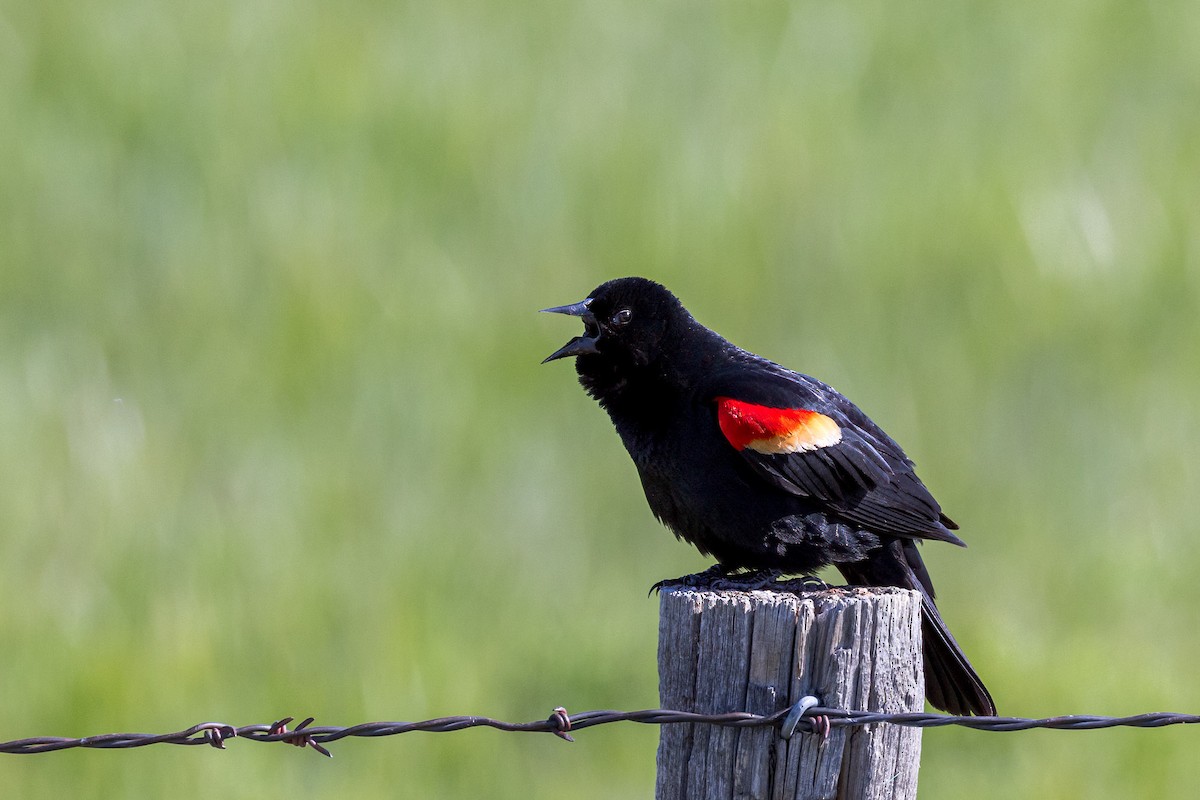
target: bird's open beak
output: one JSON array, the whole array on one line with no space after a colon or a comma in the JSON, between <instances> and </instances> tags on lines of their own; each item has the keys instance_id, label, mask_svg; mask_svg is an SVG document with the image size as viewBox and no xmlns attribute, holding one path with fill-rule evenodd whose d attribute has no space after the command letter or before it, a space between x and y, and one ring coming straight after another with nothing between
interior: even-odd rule
<instances>
[{"instance_id":1,"label":"bird's open beak","mask_svg":"<svg viewBox=\"0 0 1200 800\"><path fill-rule=\"evenodd\" d=\"M545 363L562 358L598 353L597 344L599 337L599 329L589 309L590 298L573 304L543 309L542 312L563 314L581 317L585 325L585 335L575 337L542 361Z\"/></svg>"}]
</instances>

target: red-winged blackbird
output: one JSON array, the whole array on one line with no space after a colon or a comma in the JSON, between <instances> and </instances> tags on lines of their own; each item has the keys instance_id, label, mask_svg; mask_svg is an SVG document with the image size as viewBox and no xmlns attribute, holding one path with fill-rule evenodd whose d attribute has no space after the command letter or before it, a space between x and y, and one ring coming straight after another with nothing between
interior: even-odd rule
<instances>
[{"instance_id":1,"label":"red-winged blackbird","mask_svg":"<svg viewBox=\"0 0 1200 800\"><path fill-rule=\"evenodd\" d=\"M545 360L574 357L581 385L607 412L637 468L651 511L677 536L716 558L718 565L700 578L751 569L766 575L808 575L832 563L852 585L903 587L920 591L924 603L922 624L927 699L933 706L954 714L995 715L993 699L944 624L934 603L934 588L916 546L921 538L964 544L951 530L957 529L914 472L914 464L896 443L852 403L828 385L740 349L697 322L668 289L644 278L622 278L600 285L585 301L544 310L581 317L586 330Z\"/></svg>"}]
</instances>

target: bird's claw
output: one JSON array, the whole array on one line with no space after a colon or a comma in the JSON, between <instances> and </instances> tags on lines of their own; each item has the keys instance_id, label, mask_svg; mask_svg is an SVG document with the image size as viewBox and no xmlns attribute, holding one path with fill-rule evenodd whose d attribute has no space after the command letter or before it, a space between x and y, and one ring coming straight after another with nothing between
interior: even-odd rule
<instances>
[{"instance_id":1,"label":"bird's claw","mask_svg":"<svg viewBox=\"0 0 1200 800\"><path fill-rule=\"evenodd\" d=\"M719 563L701 572L658 581L651 586L648 595L659 593L662 589L680 586L691 588L713 588L712 583L721 579L728 575L728 570Z\"/></svg>"}]
</instances>

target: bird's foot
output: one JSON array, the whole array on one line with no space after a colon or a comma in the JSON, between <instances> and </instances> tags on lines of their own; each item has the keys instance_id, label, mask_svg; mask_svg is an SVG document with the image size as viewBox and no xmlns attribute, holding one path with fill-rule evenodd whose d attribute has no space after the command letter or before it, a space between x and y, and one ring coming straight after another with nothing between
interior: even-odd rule
<instances>
[{"instance_id":1,"label":"bird's foot","mask_svg":"<svg viewBox=\"0 0 1200 800\"><path fill-rule=\"evenodd\" d=\"M780 569L762 569L760 570L752 570L715 579L708 588L716 590L739 591L754 591L774 589L778 584L778 579L785 573Z\"/></svg>"},{"instance_id":2,"label":"bird's foot","mask_svg":"<svg viewBox=\"0 0 1200 800\"><path fill-rule=\"evenodd\" d=\"M658 593L665 588L679 587L696 588L710 588L711 582L723 579L729 575L729 569L720 564L716 564L702 572L681 576L676 578L660 580L651 586L648 594L652 595Z\"/></svg>"},{"instance_id":3,"label":"bird's foot","mask_svg":"<svg viewBox=\"0 0 1200 800\"><path fill-rule=\"evenodd\" d=\"M802 576L785 580L779 579L788 573L780 569L761 569L738 573L731 569L718 564L702 572L657 582L650 589L651 594L658 592L665 588L678 586L717 591L753 591L764 590L797 593L808 591L822 591L828 589L829 585L815 576Z\"/></svg>"},{"instance_id":4,"label":"bird's foot","mask_svg":"<svg viewBox=\"0 0 1200 800\"><path fill-rule=\"evenodd\" d=\"M785 591L796 593L815 591L826 591L830 589L830 584L815 576L809 575L801 576L782 581L777 581L774 587L777 590Z\"/></svg>"},{"instance_id":5,"label":"bird's foot","mask_svg":"<svg viewBox=\"0 0 1200 800\"><path fill-rule=\"evenodd\" d=\"M823 591L829 589L829 585L817 577L808 575L782 579L788 573L780 569L761 569L716 579L708 588L719 590L744 591L766 591L785 592L797 594L809 591Z\"/></svg>"}]
</instances>

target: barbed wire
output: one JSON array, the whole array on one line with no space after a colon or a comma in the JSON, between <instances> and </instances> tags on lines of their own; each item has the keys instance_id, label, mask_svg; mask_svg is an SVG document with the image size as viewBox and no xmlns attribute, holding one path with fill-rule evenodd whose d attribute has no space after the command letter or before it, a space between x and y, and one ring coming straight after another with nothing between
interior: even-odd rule
<instances>
[{"instance_id":1,"label":"barbed wire","mask_svg":"<svg viewBox=\"0 0 1200 800\"><path fill-rule=\"evenodd\" d=\"M351 737L378 738L418 731L449 732L484 726L508 732L550 732L567 741L574 741L569 732L619 722L659 725L692 723L741 728L780 727L785 738L797 732L828 736L835 729L881 724L923 728L962 726L977 730L1001 732L1036 729L1089 730L1117 727L1155 728L1173 725L1200 723L1200 716L1180 713L1149 713L1120 717L1073 715L1039 718L987 716L958 716L919 712L889 713L826 708L816 704L815 698L807 697L794 706L766 715L738 712L714 714L655 709L632 711L594 710L571 715L560 706L546 719L520 723L508 722L481 716L450 716L415 722L371 722L346 727L312 726L313 718L307 718L290 731L291 716L268 725L234 726L216 722L201 723L177 732L161 734L131 733L111 733L80 738L40 737L0 742L0 753L35 754L76 748L99 749L127 749L158 744L207 745L224 750L227 741L237 739L259 742L284 742L301 748L309 747L331 758L327 744Z\"/></svg>"}]
</instances>

